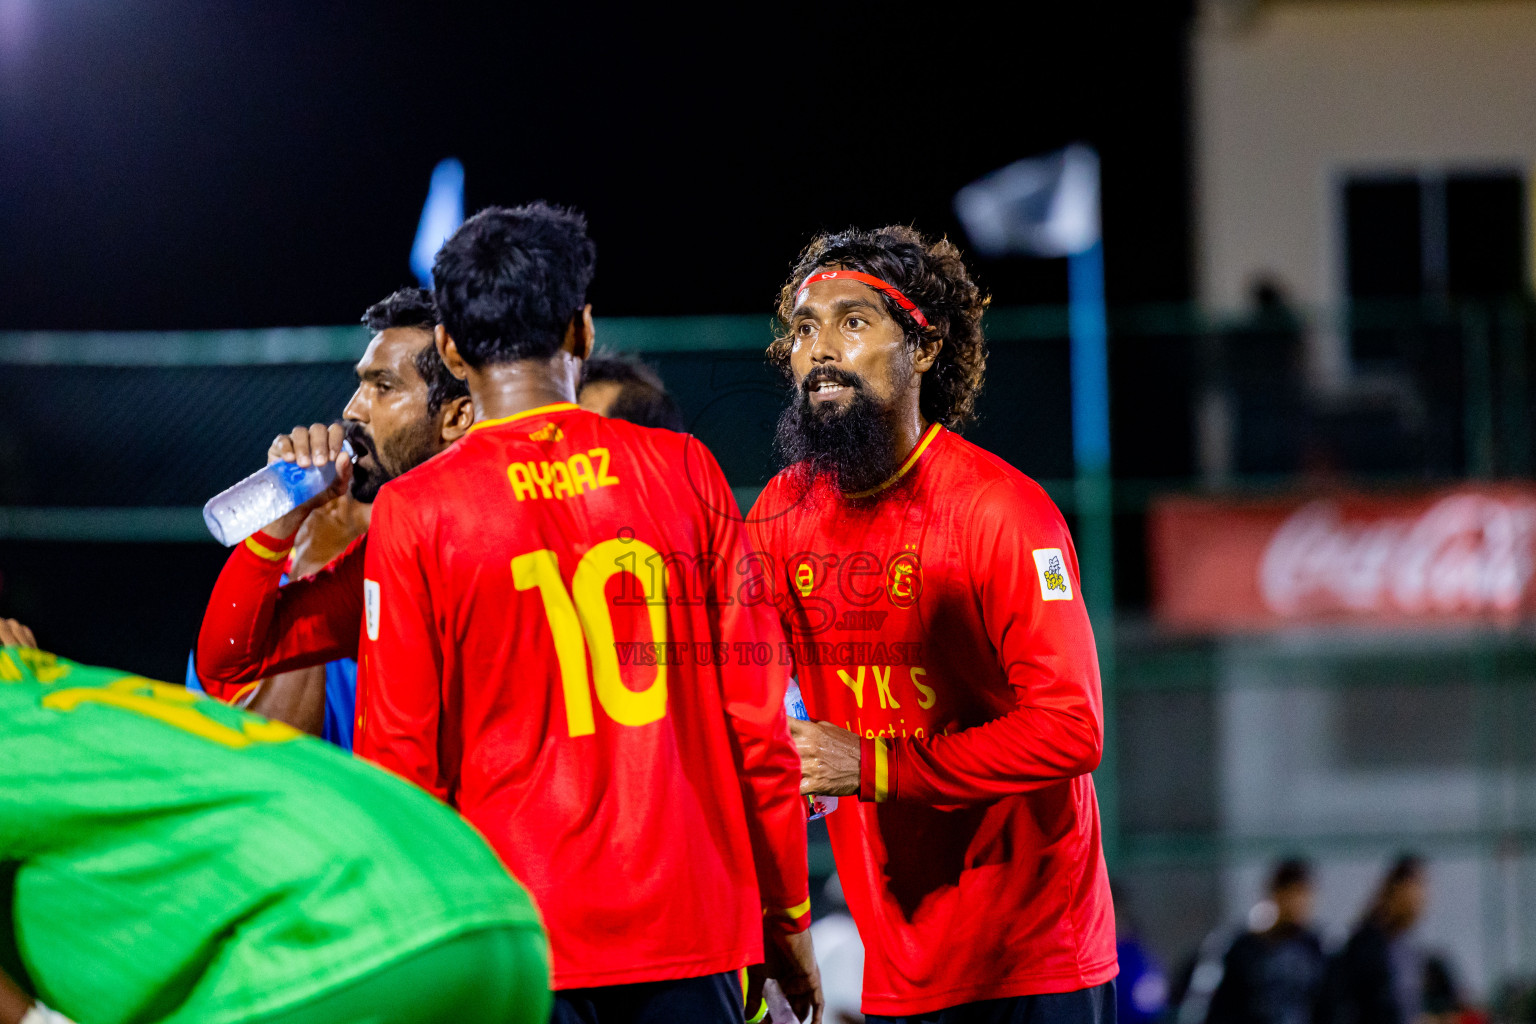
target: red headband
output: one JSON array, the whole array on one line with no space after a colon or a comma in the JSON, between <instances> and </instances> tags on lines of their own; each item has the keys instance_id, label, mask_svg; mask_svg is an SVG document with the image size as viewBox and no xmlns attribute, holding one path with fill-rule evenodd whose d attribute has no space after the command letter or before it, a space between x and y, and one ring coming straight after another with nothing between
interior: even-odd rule
<instances>
[{"instance_id":1,"label":"red headband","mask_svg":"<svg viewBox=\"0 0 1536 1024\"><path fill-rule=\"evenodd\" d=\"M922 311L898 289L883 280L872 275L856 271L838 270L811 273L796 291L796 304L804 301L806 291L811 284L819 281L837 279L848 279L867 285L892 299L898 306L909 313L921 327L928 328L928 322Z\"/></svg>"}]
</instances>

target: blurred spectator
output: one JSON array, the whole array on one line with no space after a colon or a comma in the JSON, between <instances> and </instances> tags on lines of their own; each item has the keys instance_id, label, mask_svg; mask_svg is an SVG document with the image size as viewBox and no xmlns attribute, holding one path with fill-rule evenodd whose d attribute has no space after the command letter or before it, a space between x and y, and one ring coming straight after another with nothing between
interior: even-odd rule
<instances>
[{"instance_id":1,"label":"blurred spectator","mask_svg":"<svg viewBox=\"0 0 1536 1024\"><path fill-rule=\"evenodd\" d=\"M621 419L641 425L683 431L685 427L681 414L675 402L667 392L660 377L652 367L634 358L611 354L596 354L584 362L578 401L581 407L602 416Z\"/></svg>"},{"instance_id":2,"label":"blurred spectator","mask_svg":"<svg viewBox=\"0 0 1536 1024\"><path fill-rule=\"evenodd\" d=\"M1310 412L1305 375L1302 319L1278 283L1266 277L1255 280L1250 289L1252 312L1241 321L1206 339L1204 392L1199 413L1201 444L1200 462L1208 477L1219 480L1231 474L1264 474L1293 472L1300 468Z\"/></svg>"},{"instance_id":3,"label":"blurred spectator","mask_svg":"<svg viewBox=\"0 0 1536 1024\"><path fill-rule=\"evenodd\" d=\"M1128 904L1128 889L1124 882L1115 879L1111 886L1115 906L1118 960L1120 971L1116 984L1117 1024L1151 1024L1161 1018L1168 1005L1168 980L1160 964L1140 938L1140 930Z\"/></svg>"},{"instance_id":4,"label":"blurred spectator","mask_svg":"<svg viewBox=\"0 0 1536 1024\"><path fill-rule=\"evenodd\" d=\"M1267 899L1254 908L1248 929L1231 944L1222 961L1222 977L1211 997L1206 1024L1312 1024L1325 978L1327 962L1319 938L1310 927L1313 907L1313 892L1310 865L1300 857L1281 860L1272 873Z\"/></svg>"},{"instance_id":5,"label":"blurred spectator","mask_svg":"<svg viewBox=\"0 0 1536 1024\"><path fill-rule=\"evenodd\" d=\"M1412 854L1400 856L1387 873L1362 922L1332 963L1320 1024L1414 1024L1425 1012L1425 960L1408 935L1422 914L1427 895L1423 861Z\"/></svg>"},{"instance_id":6,"label":"blurred spectator","mask_svg":"<svg viewBox=\"0 0 1536 1024\"><path fill-rule=\"evenodd\" d=\"M1469 1014L1476 1015L1462 997L1460 989L1447 958L1437 953L1425 956L1423 975L1423 1011L1433 1024L1467 1024Z\"/></svg>"}]
</instances>

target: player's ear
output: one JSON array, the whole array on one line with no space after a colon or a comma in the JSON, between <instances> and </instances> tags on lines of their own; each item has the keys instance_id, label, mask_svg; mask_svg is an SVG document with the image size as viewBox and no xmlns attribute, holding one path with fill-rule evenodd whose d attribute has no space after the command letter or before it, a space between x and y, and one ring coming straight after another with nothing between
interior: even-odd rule
<instances>
[{"instance_id":1,"label":"player's ear","mask_svg":"<svg viewBox=\"0 0 1536 1024\"><path fill-rule=\"evenodd\" d=\"M467 379L469 366L460 354L452 337L448 334L444 325L438 323L434 330L434 342L440 357L451 374L458 379L463 380Z\"/></svg>"},{"instance_id":2,"label":"player's ear","mask_svg":"<svg viewBox=\"0 0 1536 1024\"><path fill-rule=\"evenodd\" d=\"M439 414L439 432L441 440L446 444L452 443L467 433L473 422L473 407L471 399L465 395L453 399L445 403Z\"/></svg>"},{"instance_id":3,"label":"player's ear","mask_svg":"<svg viewBox=\"0 0 1536 1024\"><path fill-rule=\"evenodd\" d=\"M919 339L913 359L913 371L920 373L927 372L935 363L944 344L944 338L936 336L930 337L925 335Z\"/></svg>"},{"instance_id":4,"label":"player's ear","mask_svg":"<svg viewBox=\"0 0 1536 1024\"><path fill-rule=\"evenodd\" d=\"M592 307L587 303L578 313L574 314L568 324L562 346L563 350L579 360L586 360L592 354L595 338L595 330L592 315Z\"/></svg>"}]
</instances>

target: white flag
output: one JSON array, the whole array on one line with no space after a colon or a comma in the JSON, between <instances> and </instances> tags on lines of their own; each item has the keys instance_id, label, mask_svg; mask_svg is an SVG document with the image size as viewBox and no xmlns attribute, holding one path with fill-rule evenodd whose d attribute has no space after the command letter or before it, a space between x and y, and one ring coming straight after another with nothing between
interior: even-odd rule
<instances>
[{"instance_id":1,"label":"white flag","mask_svg":"<svg viewBox=\"0 0 1536 1024\"><path fill-rule=\"evenodd\" d=\"M1075 256L1092 247L1100 238L1099 159L1092 147L1074 144L1058 152L1044 156L1020 160L987 175L958 191L953 205L976 252L993 258L1011 253L1044 257Z\"/></svg>"}]
</instances>

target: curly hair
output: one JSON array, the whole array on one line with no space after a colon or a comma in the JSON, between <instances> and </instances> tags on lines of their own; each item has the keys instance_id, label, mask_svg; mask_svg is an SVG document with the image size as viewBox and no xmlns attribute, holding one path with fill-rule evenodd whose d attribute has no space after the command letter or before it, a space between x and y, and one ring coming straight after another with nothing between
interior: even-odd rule
<instances>
[{"instance_id":1,"label":"curly hair","mask_svg":"<svg viewBox=\"0 0 1536 1024\"><path fill-rule=\"evenodd\" d=\"M854 228L818 236L801 253L779 295L777 313L780 330L766 352L770 363L788 376L792 339L789 328L799 286L810 273L823 268L844 268L871 274L892 284L915 303L929 321L926 329L887 296L882 296L887 312L903 328L908 345L915 348L921 339L941 338L944 343L933 366L923 374L918 405L924 418L958 431L975 418L975 405L982 386L987 354L980 320L990 300L973 281L956 246L945 237L931 242L913 228L899 225L868 230Z\"/></svg>"}]
</instances>

